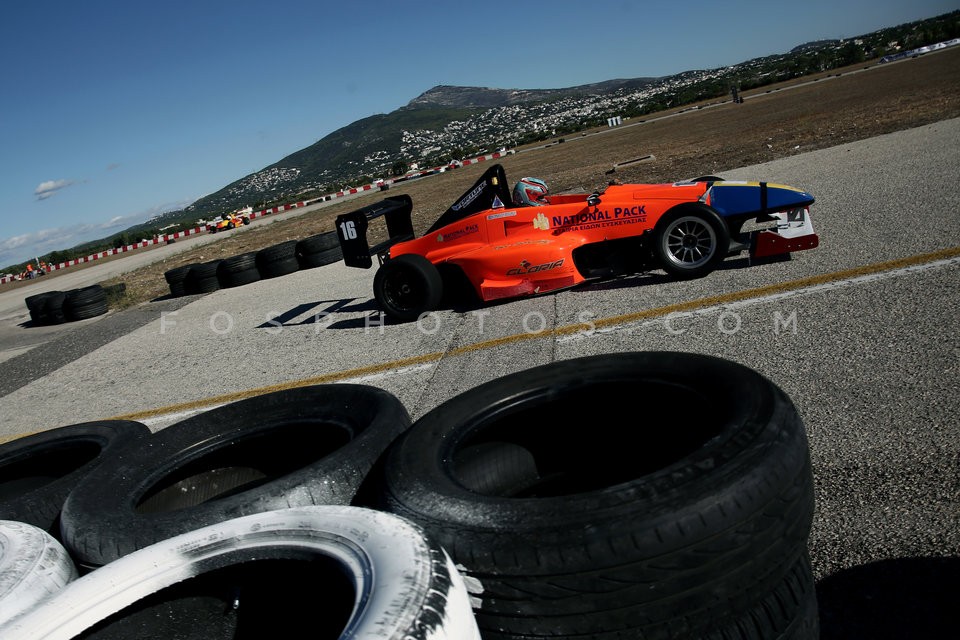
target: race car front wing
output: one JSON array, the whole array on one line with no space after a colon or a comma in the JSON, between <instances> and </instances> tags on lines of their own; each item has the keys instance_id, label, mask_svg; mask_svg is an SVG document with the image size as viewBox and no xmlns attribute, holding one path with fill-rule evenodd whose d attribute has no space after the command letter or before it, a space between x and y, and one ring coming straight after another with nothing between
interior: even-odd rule
<instances>
[{"instance_id":1,"label":"race car front wing","mask_svg":"<svg viewBox=\"0 0 960 640\"><path fill-rule=\"evenodd\" d=\"M750 240L750 254L752 258L761 258L815 248L819 245L819 237L814 231L808 207L770 213L766 215L776 219L773 227L752 232Z\"/></svg>"}]
</instances>

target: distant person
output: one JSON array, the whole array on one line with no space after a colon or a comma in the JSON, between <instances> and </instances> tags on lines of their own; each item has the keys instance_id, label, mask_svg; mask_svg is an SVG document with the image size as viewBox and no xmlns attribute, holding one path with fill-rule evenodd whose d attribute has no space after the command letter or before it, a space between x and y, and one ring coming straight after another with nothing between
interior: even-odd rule
<instances>
[{"instance_id":1,"label":"distant person","mask_svg":"<svg viewBox=\"0 0 960 640\"><path fill-rule=\"evenodd\" d=\"M35 271L33 267L32 263L28 263L26 268L27 274L27 278L29 279L33 279L36 275Z\"/></svg>"},{"instance_id":2,"label":"distant person","mask_svg":"<svg viewBox=\"0 0 960 640\"><path fill-rule=\"evenodd\" d=\"M546 182L540 179L531 177L524 177L516 185L513 190L512 196L513 202L516 206L544 206L549 204L548 195L549 191Z\"/></svg>"}]
</instances>

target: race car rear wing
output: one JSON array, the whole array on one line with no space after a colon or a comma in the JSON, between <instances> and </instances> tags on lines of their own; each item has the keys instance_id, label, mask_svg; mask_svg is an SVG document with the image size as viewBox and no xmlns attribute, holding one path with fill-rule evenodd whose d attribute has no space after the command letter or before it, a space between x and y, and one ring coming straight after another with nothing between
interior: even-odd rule
<instances>
[{"instance_id":1,"label":"race car rear wing","mask_svg":"<svg viewBox=\"0 0 960 640\"><path fill-rule=\"evenodd\" d=\"M352 267L369 268L373 265L372 256L379 255L395 243L414 238L412 219L412 198L408 195L404 194L388 198L348 213L342 214L336 218L336 228L345 264ZM367 236L369 221L381 217L385 218L388 236L387 240L370 247Z\"/></svg>"}]
</instances>

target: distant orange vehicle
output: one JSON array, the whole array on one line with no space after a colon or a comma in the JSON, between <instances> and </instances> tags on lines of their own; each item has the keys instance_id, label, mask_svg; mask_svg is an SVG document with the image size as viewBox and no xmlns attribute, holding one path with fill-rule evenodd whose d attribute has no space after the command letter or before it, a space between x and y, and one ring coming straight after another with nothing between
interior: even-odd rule
<instances>
[{"instance_id":1,"label":"distant orange vehicle","mask_svg":"<svg viewBox=\"0 0 960 640\"><path fill-rule=\"evenodd\" d=\"M712 175L667 184L610 184L604 192L549 195L544 181L523 177L511 194L501 164L490 167L421 237L415 238L411 220L412 200L408 195L395 196L338 217L336 223L346 265L369 269L375 254L381 262L373 282L374 297L389 318L406 322L438 307L446 288L469 288L483 301L550 293L590 281L660 268L675 278L686 279L706 276L728 257L746 250L756 258L815 248L819 243L808 212L815 197L797 188L767 182L732 182ZM368 221L384 216L389 240L372 248L367 243ZM755 230L742 231L746 222L757 222Z\"/></svg>"},{"instance_id":2,"label":"distant orange vehicle","mask_svg":"<svg viewBox=\"0 0 960 640\"><path fill-rule=\"evenodd\" d=\"M250 224L250 219L245 216L239 216L232 213L221 217L219 216L210 223L207 224L207 231L214 234L218 231L232 229L244 225Z\"/></svg>"}]
</instances>

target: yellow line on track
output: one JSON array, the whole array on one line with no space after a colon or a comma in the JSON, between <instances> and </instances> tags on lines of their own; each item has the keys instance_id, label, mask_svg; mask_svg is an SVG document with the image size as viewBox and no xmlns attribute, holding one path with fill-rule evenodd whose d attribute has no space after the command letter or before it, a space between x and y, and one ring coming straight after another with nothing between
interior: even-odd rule
<instances>
[{"instance_id":1,"label":"yellow line on track","mask_svg":"<svg viewBox=\"0 0 960 640\"><path fill-rule=\"evenodd\" d=\"M438 352L281 383L117 416L111 419L140 420L167 414L194 410L219 405L273 392L319 384L330 383L438 361L445 357L461 355L523 341L557 337L665 316L672 314L762 297L923 264L960 256L960 246L947 249L785 282L683 302L647 310L558 327L540 332L515 334L460 347L444 352Z\"/></svg>"}]
</instances>

